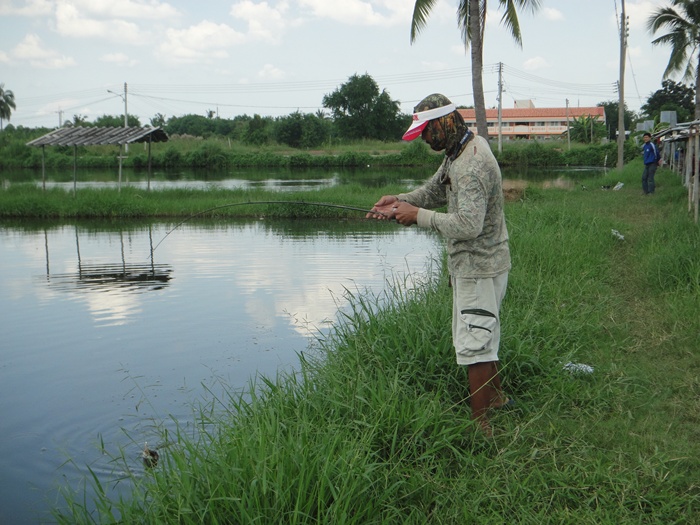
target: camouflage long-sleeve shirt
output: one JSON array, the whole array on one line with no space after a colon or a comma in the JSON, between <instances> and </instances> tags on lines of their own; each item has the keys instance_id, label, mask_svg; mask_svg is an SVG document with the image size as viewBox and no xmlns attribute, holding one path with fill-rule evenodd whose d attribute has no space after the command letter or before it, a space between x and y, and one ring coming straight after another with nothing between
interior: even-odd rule
<instances>
[{"instance_id":1,"label":"camouflage long-sleeve shirt","mask_svg":"<svg viewBox=\"0 0 700 525\"><path fill-rule=\"evenodd\" d=\"M458 277L493 277L509 270L511 265L507 229L503 210L504 204L500 169L487 141L482 137L476 136L466 146L461 155L452 162L446 157L439 169L424 185L408 193L398 195L399 199L419 207L417 222L419 227L432 228L447 239L448 267L451 275ZM429 210L448 204L447 214Z\"/></svg>"}]
</instances>

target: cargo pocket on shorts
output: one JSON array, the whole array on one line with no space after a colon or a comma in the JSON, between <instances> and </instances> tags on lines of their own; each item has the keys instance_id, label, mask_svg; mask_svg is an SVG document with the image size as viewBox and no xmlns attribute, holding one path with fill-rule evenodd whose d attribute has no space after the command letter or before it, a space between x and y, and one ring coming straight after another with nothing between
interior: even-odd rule
<instances>
[{"instance_id":1,"label":"cargo pocket on shorts","mask_svg":"<svg viewBox=\"0 0 700 525\"><path fill-rule=\"evenodd\" d=\"M461 343L461 349L458 353L465 355L476 355L487 352L489 350L488 346L491 341L498 322L497 317L491 312L481 309L465 309L460 312L462 321L465 325L466 331L463 335L465 339Z\"/></svg>"}]
</instances>

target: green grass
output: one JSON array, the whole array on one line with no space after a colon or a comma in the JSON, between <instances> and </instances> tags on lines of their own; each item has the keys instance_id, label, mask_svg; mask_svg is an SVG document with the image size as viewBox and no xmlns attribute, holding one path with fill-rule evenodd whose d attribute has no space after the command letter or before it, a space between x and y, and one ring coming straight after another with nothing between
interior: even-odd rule
<instances>
[{"instance_id":1,"label":"green grass","mask_svg":"<svg viewBox=\"0 0 700 525\"><path fill-rule=\"evenodd\" d=\"M161 464L144 476L123 450L115 453L115 472L132 473L133 498L111 501L94 478L98 500L92 513L82 494L65 489L66 503L55 514L60 523L134 523L537 524L677 524L700 522L698 414L700 394L698 346L700 330L700 229L687 214L686 194L677 177L661 169L655 197L640 196L641 165L633 163L622 172L611 172L608 181L589 182L589 190L527 190L525 198L506 207L514 263L503 311L502 374L506 389L518 400L516 409L493 414L494 439L485 440L469 421L466 371L455 365L450 336L450 292L443 271L415 288L397 281L383 297L350 296L352 306L340 324L303 357L300 373L266 379L243 394L230 391L198 409L198 427L164 435ZM569 361L593 365L593 374L574 375L561 369ZM621 191L600 191L600 184L626 182ZM624 235L624 241L611 234L612 228Z\"/></svg>"},{"instance_id":2,"label":"green grass","mask_svg":"<svg viewBox=\"0 0 700 525\"><path fill-rule=\"evenodd\" d=\"M261 190L233 190L219 189L205 190L173 189L150 191L127 187L119 191L115 189L79 189L75 194L56 187L45 191L31 184L16 184L0 192L0 219L41 218L46 219L95 218L103 219L159 217L164 218L188 218L192 216L213 218L236 217L255 217L264 216L282 218L360 218L365 216L358 211L312 205L302 206L299 202L336 204L370 209L384 191L400 192L403 188L397 185L389 186L374 190L370 196L367 188L359 184L348 184L311 192L305 191L280 193ZM258 201L282 201L296 204L254 204Z\"/></svg>"}]
</instances>

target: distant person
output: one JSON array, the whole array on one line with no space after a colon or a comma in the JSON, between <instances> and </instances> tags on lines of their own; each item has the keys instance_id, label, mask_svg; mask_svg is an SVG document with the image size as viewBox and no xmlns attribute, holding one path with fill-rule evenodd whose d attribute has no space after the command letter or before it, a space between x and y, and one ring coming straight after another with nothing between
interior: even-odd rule
<instances>
[{"instance_id":1,"label":"distant person","mask_svg":"<svg viewBox=\"0 0 700 525\"><path fill-rule=\"evenodd\" d=\"M393 219L405 226L416 225L438 231L447 241L448 266L453 294L452 337L458 365L467 365L472 417L488 437L493 434L487 416L488 410L513 403L503 393L497 366L500 337L500 307L505 294L511 265L500 169L487 141L470 131L453 103L443 95L434 94L424 98L414 109L413 122L402 138L410 141L420 136L435 151L445 151L444 160L434 175L420 187L408 193L383 196L374 206L368 218ZM430 211L447 204L447 212Z\"/></svg>"},{"instance_id":2,"label":"distant person","mask_svg":"<svg viewBox=\"0 0 700 525\"><path fill-rule=\"evenodd\" d=\"M642 150L644 166L642 177L642 187L644 196L654 194L655 188L655 174L661 157L657 146L652 140L651 133L647 132L643 135L644 144Z\"/></svg>"}]
</instances>

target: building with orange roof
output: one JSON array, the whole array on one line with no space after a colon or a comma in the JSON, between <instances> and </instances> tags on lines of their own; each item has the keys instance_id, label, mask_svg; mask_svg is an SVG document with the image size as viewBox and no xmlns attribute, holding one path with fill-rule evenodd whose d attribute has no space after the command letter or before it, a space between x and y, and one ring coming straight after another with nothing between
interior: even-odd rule
<instances>
[{"instance_id":1,"label":"building with orange roof","mask_svg":"<svg viewBox=\"0 0 700 525\"><path fill-rule=\"evenodd\" d=\"M565 137L569 127L573 120L582 117L591 117L605 124L606 121L604 107L574 107L552 108L535 108L533 102L529 101L515 101L515 108L501 108L501 131L503 140L524 139L532 139L547 140ZM487 121L490 139L498 136L499 130L498 108L486 109ZM476 128L476 118L474 109L458 109L460 113L470 128Z\"/></svg>"}]
</instances>

